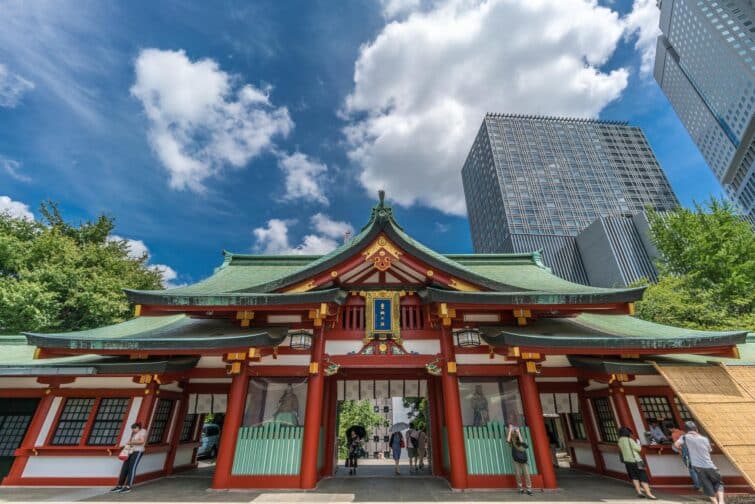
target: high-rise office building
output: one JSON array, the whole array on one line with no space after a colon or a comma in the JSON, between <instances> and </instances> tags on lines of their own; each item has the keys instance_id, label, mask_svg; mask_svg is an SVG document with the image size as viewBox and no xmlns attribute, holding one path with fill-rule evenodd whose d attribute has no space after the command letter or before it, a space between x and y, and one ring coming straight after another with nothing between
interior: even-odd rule
<instances>
[{"instance_id":1,"label":"high-rise office building","mask_svg":"<svg viewBox=\"0 0 755 504\"><path fill-rule=\"evenodd\" d=\"M684 125L710 167L728 194L755 223L755 2L748 0L659 0L661 34L658 39L654 75Z\"/></svg>"},{"instance_id":2,"label":"high-rise office building","mask_svg":"<svg viewBox=\"0 0 755 504\"><path fill-rule=\"evenodd\" d=\"M633 215L649 207L658 210L673 209L678 202L641 129L621 122L487 113L462 170L462 176L474 249L479 253L542 251L543 261L558 275L569 280L586 284L589 280L577 246L576 236L600 217Z\"/></svg>"}]
</instances>

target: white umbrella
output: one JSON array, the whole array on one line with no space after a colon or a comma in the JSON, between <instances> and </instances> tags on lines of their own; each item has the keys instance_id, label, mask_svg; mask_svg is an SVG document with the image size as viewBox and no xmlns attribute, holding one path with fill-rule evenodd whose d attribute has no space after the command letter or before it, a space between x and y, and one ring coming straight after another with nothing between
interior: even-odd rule
<instances>
[{"instance_id":1,"label":"white umbrella","mask_svg":"<svg viewBox=\"0 0 755 504\"><path fill-rule=\"evenodd\" d=\"M405 422L399 422L393 425L392 425L390 429L389 428L389 433L393 433L402 431L407 429L411 426Z\"/></svg>"}]
</instances>

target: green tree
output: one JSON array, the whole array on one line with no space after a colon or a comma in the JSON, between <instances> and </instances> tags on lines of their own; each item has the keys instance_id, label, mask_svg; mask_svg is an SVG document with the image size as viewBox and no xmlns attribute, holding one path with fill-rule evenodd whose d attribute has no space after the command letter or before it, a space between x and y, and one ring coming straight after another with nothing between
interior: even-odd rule
<instances>
[{"instance_id":1,"label":"green tree","mask_svg":"<svg viewBox=\"0 0 755 504\"><path fill-rule=\"evenodd\" d=\"M412 397L405 397L403 400L403 406L408 409L407 414L411 422L413 422L416 429L425 431L426 433L429 426L428 411L428 403L426 398Z\"/></svg>"},{"instance_id":2,"label":"green tree","mask_svg":"<svg viewBox=\"0 0 755 504\"><path fill-rule=\"evenodd\" d=\"M374 405L368 400L357 401L351 400L347 400L339 403L339 426L338 431L339 453L339 458L344 459L347 457L346 430L353 425L358 425L363 426L366 430L368 439L372 437L374 428L380 426L388 426L388 422L381 414L374 412Z\"/></svg>"},{"instance_id":3,"label":"green tree","mask_svg":"<svg viewBox=\"0 0 755 504\"><path fill-rule=\"evenodd\" d=\"M755 233L750 223L738 216L730 203L713 198L705 207L697 203L693 209L680 208L665 214L649 212L652 238L659 251L659 282L648 287L643 300L637 303L637 314L642 318L661 323L704 329L753 329L755 324Z\"/></svg>"},{"instance_id":4,"label":"green tree","mask_svg":"<svg viewBox=\"0 0 755 504\"><path fill-rule=\"evenodd\" d=\"M6 213L0 213L0 332L79 330L120 322L128 318L133 311L121 289L127 288L144 289L162 288L160 272L148 265L146 254L139 258L130 258L127 242L107 240L114 227L114 219L103 215L94 220L74 225L64 220L56 204L48 201L40 206L41 221L31 221L15 218Z\"/></svg>"}]
</instances>

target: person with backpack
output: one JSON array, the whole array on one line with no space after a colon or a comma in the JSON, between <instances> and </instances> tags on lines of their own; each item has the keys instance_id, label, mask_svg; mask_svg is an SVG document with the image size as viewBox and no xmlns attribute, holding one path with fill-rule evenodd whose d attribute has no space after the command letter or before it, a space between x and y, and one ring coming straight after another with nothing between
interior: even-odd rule
<instances>
[{"instance_id":1,"label":"person with backpack","mask_svg":"<svg viewBox=\"0 0 755 504\"><path fill-rule=\"evenodd\" d=\"M675 448L680 449L686 445L691 465L698 475L699 481L704 493L710 500L714 504L724 504L724 488L722 476L713 462L710 455L712 448L709 439L699 433L696 424L692 421L686 421L685 426L686 434L680 437L674 444Z\"/></svg>"},{"instance_id":2,"label":"person with backpack","mask_svg":"<svg viewBox=\"0 0 755 504\"><path fill-rule=\"evenodd\" d=\"M653 495L649 485L649 478L641 454L641 448L637 440L632 438L632 430L626 426L622 426L618 432L618 444L620 460L624 463L627 473L635 488L638 498L647 498L653 500L658 499Z\"/></svg>"},{"instance_id":3,"label":"person with backpack","mask_svg":"<svg viewBox=\"0 0 755 504\"><path fill-rule=\"evenodd\" d=\"M511 454L514 466L514 470L516 482L519 489L520 495L526 493L532 496L532 485L528 462L528 456L527 452L528 446L524 441L518 428L516 430L510 429L507 438L511 446Z\"/></svg>"},{"instance_id":4,"label":"person with backpack","mask_svg":"<svg viewBox=\"0 0 755 504\"><path fill-rule=\"evenodd\" d=\"M415 428L414 422L410 422L410 427L406 434L407 448L407 452L409 460L409 467L411 472L418 468L417 452L418 440L418 432Z\"/></svg>"},{"instance_id":5,"label":"person with backpack","mask_svg":"<svg viewBox=\"0 0 755 504\"><path fill-rule=\"evenodd\" d=\"M675 443L684 435L684 431L674 427L671 432L672 443L673 443L672 449L680 454L682 462L687 469L692 480L694 489L702 492L702 489L698 475L694 468L692 467L689 455L689 451L686 445L682 444L680 449L675 446Z\"/></svg>"}]
</instances>

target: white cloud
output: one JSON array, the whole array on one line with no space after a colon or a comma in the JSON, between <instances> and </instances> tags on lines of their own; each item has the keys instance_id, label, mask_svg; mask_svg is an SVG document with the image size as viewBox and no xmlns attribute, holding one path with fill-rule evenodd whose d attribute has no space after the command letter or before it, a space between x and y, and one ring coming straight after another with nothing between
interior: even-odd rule
<instances>
[{"instance_id":1,"label":"white cloud","mask_svg":"<svg viewBox=\"0 0 755 504\"><path fill-rule=\"evenodd\" d=\"M149 259L149 252L148 248L145 243L141 240L130 239L122 237L118 235L110 235L106 240L113 242L125 241L128 249L128 254L130 258L135 259L139 259L146 254Z\"/></svg>"},{"instance_id":2,"label":"white cloud","mask_svg":"<svg viewBox=\"0 0 755 504\"><path fill-rule=\"evenodd\" d=\"M297 221L276 219L270 219L265 227L254 228L253 233L256 242L254 249L259 252L266 254L312 254L316 255L325 254L338 247L343 241L343 235L347 232L353 233L353 227L345 222L335 221L323 214L319 213L311 217L310 223L317 233L307 234L298 245L292 246L289 237L289 228Z\"/></svg>"},{"instance_id":3,"label":"white cloud","mask_svg":"<svg viewBox=\"0 0 755 504\"><path fill-rule=\"evenodd\" d=\"M0 107L13 108L17 106L20 102L22 95L35 87L33 83L12 72L4 65L0 63Z\"/></svg>"},{"instance_id":4,"label":"white cloud","mask_svg":"<svg viewBox=\"0 0 755 504\"><path fill-rule=\"evenodd\" d=\"M391 19L404 14L409 13L419 8L421 4L421 0L379 0L383 9L383 13L386 18Z\"/></svg>"},{"instance_id":5,"label":"white cloud","mask_svg":"<svg viewBox=\"0 0 755 504\"><path fill-rule=\"evenodd\" d=\"M328 200L323 191L323 176L327 171L327 166L319 162L311 160L304 154L297 152L290 155L284 154L279 156L278 165L285 175L285 183L286 191L283 200L306 199L313 200L323 204L328 204Z\"/></svg>"},{"instance_id":6,"label":"white cloud","mask_svg":"<svg viewBox=\"0 0 755 504\"><path fill-rule=\"evenodd\" d=\"M170 187L177 189L189 189L200 193L204 188L204 180L219 173L227 166L239 168L247 164L251 159L272 148L274 137L285 137L294 126L286 107L274 107L267 96L271 89L260 89L249 84L237 87L235 78L224 72L214 60L204 59L192 62L183 51L147 49L141 52L135 62L136 80L131 89L131 94L140 100L150 123L149 139L157 155L170 174Z\"/></svg>"},{"instance_id":7,"label":"white cloud","mask_svg":"<svg viewBox=\"0 0 755 504\"><path fill-rule=\"evenodd\" d=\"M661 33L659 25L660 11L656 6L656 0L634 0L632 11L626 16L625 20L626 24L627 36L637 33L637 39L635 43L635 49L641 53L641 62L640 71L641 75L648 77L652 76L654 64L657 38Z\"/></svg>"},{"instance_id":8,"label":"white cloud","mask_svg":"<svg viewBox=\"0 0 755 504\"><path fill-rule=\"evenodd\" d=\"M148 248L145 243L141 240L126 238L113 234L106 239L113 242L125 241L128 249L128 256L132 259L140 259L146 255L148 261L151 255ZM162 282L165 288L174 288L182 286L186 284L176 284L172 282L178 277L178 273L174 269L167 265L163 264L150 264L149 267L159 272L162 278Z\"/></svg>"},{"instance_id":9,"label":"white cloud","mask_svg":"<svg viewBox=\"0 0 755 504\"><path fill-rule=\"evenodd\" d=\"M9 196L0 196L0 214L7 214L14 218L32 221L34 220L34 214L30 211L29 206L21 202L12 200Z\"/></svg>"},{"instance_id":10,"label":"white cloud","mask_svg":"<svg viewBox=\"0 0 755 504\"><path fill-rule=\"evenodd\" d=\"M0 169L14 179L21 182L31 182L31 178L19 172L20 167L20 163L14 160L0 156Z\"/></svg>"},{"instance_id":11,"label":"white cloud","mask_svg":"<svg viewBox=\"0 0 755 504\"><path fill-rule=\"evenodd\" d=\"M342 112L351 122L344 130L350 146L349 156L358 166L360 183L370 194L384 188L391 199L402 205L420 204L461 216L465 211L460 169L486 112L531 113L585 117L594 117L627 87L628 71L620 68L607 73L598 69L614 52L625 28L617 13L590 0L505 0L465 1L447 0L399 21L389 22L373 41L361 47L354 71L354 88L347 98Z\"/></svg>"}]
</instances>

